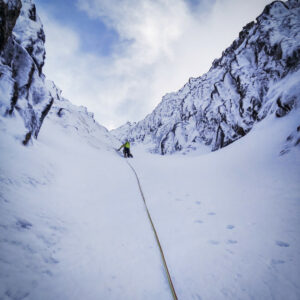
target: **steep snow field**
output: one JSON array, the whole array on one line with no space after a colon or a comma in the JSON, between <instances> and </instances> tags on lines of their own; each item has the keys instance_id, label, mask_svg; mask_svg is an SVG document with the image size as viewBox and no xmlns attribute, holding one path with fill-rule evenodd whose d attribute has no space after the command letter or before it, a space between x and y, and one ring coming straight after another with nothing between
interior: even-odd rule
<instances>
[{"instance_id":1,"label":"steep snow field","mask_svg":"<svg viewBox=\"0 0 300 300\"><path fill-rule=\"evenodd\" d=\"M28 147L23 147L12 138L13 134L1 130L0 185L0 299L50 299L172 299L159 253L133 173L124 160L114 152L117 142L112 139L110 144L103 130L103 144L91 142L65 123L54 122L51 116L45 120L38 140ZM130 160L139 175L151 215L156 226L179 299L300 299L300 226L299 148L293 148L283 156L278 155L284 147L284 141L291 131L299 125L299 110L294 110L284 118L276 119L272 115L257 125L247 136L219 151L202 155L176 155L163 157L146 153L141 146L132 147L134 158Z\"/></svg>"},{"instance_id":2,"label":"steep snow field","mask_svg":"<svg viewBox=\"0 0 300 300\"><path fill-rule=\"evenodd\" d=\"M168 299L169 294L168 286L163 274L160 259L144 209L134 177L124 160L112 150L91 146L73 130L62 130L61 126L47 119L41 132L39 141L31 147L25 148L17 144L4 134L1 146L1 164L0 253L0 299L135 299Z\"/></svg>"}]
</instances>

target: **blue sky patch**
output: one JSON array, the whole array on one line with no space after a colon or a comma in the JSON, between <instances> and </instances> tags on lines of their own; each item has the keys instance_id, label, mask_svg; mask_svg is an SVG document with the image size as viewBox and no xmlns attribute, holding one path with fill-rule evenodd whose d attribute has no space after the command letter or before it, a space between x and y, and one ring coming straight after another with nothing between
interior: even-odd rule
<instances>
[{"instance_id":1,"label":"blue sky patch","mask_svg":"<svg viewBox=\"0 0 300 300\"><path fill-rule=\"evenodd\" d=\"M50 2L49 0L35 0L38 11L42 9L57 22L74 30L80 36L81 44L80 46L82 51L92 53L103 56L108 56L112 54L114 47L119 41L119 36L117 32L112 29L107 27L99 18L95 19L90 19L85 12L79 10L76 5L76 1L72 0L54 0Z\"/></svg>"}]
</instances>

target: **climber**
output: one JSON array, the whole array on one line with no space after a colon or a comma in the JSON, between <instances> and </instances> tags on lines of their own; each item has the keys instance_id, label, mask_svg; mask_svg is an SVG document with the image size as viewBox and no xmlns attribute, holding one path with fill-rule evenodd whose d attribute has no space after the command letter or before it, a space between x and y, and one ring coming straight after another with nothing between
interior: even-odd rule
<instances>
[{"instance_id":1,"label":"climber","mask_svg":"<svg viewBox=\"0 0 300 300\"><path fill-rule=\"evenodd\" d=\"M130 143L127 139L125 142L118 150L119 151L123 148L124 148L123 151L125 159L126 157L130 158L128 157L133 157L131 153L130 152Z\"/></svg>"}]
</instances>

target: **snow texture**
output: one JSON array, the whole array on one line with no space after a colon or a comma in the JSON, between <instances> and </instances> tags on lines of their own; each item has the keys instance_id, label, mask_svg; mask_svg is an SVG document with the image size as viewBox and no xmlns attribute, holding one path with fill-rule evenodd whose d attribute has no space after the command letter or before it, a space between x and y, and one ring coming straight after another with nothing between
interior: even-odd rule
<instances>
[{"instance_id":1,"label":"snow texture","mask_svg":"<svg viewBox=\"0 0 300 300\"><path fill-rule=\"evenodd\" d=\"M15 119L5 131L1 121L0 168L0 299L62 300L69 299L172 299L156 242L147 217L134 175L127 164L113 149L117 143L103 127L95 123L90 113L62 99L54 104L43 125L38 139L29 147L22 147L9 131L15 126ZM142 145L133 146L134 158L130 161L138 173L151 216L156 227L179 299L276 299L300 299L299 275L300 263L300 208L299 204L300 156L299 147L292 147L283 155L279 155L284 147L283 140L299 125L299 107L283 118L278 118L273 114L258 123L248 135L225 148L203 155L193 152L188 155L161 156L147 153Z\"/></svg>"},{"instance_id":2,"label":"snow texture","mask_svg":"<svg viewBox=\"0 0 300 300\"><path fill-rule=\"evenodd\" d=\"M248 133L256 122L260 121L266 117L272 107L278 117L282 116L292 109L295 105L299 105L300 94L294 92L293 88L300 85L299 67L300 55L300 1L275 1L266 7L263 12L255 21L246 25L232 45L223 52L222 57L214 61L209 72L198 78L192 78L178 92L165 95L159 105L144 120L132 125L128 124L112 131L115 136L122 140L128 137L132 141L148 144L152 151L164 154L180 151L184 153L200 148L209 150L216 150L226 146ZM274 97L273 86L290 80L293 82L293 86L289 85L285 87L285 92Z\"/></svg>"},{"instance_id":3,"label":"snow texture","mask_svg":"<svg viewBox=\"0 0 300 300\"><path fill-rule=\"evenodd\" d=\"M152 232L146 216L134 175L130 173L127 165L112 147L120 145L106 129L96 123L85 108L77 107L63 99L54 104L44 123L38 139L29 147L23 148L9 132L13 124L4 130L0 130L1 146L0 169L0 253L0 299L137 299L170 299L168 287Z\"/></svg>"},{"instance_id":4,"label":"snow texture","mask_svg":"<svg viewBox=\"0 0 300 300\"><path fill-rule=\"evenodd\" d=\"M160 237L174 282L175 288L179 299L300 299L300 258L299 254L300 240L300 185L300 149L293 147L287 155L279 156L283 140L299 123L299 110L292 112L284 118L277 119L275 115L269 116L255 126L248 135L223 149L200 156L194 152L186 156L180 155L164 156L145 154L141 149L133 150L135 159L131 162L138 172L148 206Z\"/></svg>"}]
</instances>

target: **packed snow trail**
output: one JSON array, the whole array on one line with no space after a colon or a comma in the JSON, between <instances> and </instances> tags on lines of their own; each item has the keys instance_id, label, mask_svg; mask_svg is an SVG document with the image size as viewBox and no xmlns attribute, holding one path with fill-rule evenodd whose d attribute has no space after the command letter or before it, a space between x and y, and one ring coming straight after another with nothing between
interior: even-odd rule
<instances>
[{"instance_id":1,"label":"packed snow trail","mask_svg":"<svg viewBox=\"0 0 300 300\"><path fill-rule=\"evenodd\" d=\"M133 166L127 161L127 163L134 173L138 184L142 199L143 199L148 218L151 224L151 226L153 230L157 244L158 245L161 256L166 273L168 280L173 299L177 300L178 299L176 293L167 264L163 250L156 230L154 225L149 211L147 205L146 201L142 188L138 175Z\"/></svg>"}]
</instances>

